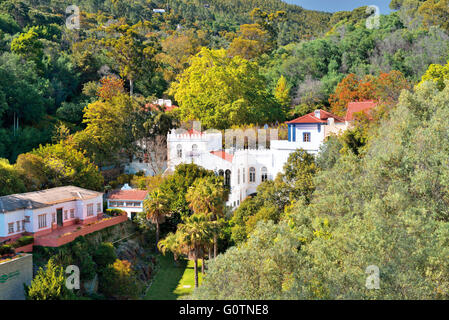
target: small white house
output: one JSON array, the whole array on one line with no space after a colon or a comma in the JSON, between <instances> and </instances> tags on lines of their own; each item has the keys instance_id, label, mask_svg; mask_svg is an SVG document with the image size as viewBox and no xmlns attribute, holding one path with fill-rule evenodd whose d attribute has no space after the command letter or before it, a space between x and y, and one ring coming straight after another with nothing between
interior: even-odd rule
<instances>
[{"instance_id":1,"label":"small white house","mask_svg":"<svg viewBox=\"0 0 449 320\"><path fill-rule=\"evenodd\" d=\"M59 228L71 225L78 221L82 224L88 223L97 219L97 216L103 213L103 193L89 190L73 186L66 186L39 191L20 194L16 194L0 197L0 241L17 238L25 234L31 234L36 237L37 236L48 234Z\"/></svg>"},{"instance_id":2,"label":"small white house","mask_svg":"<svg viewBox=\"0 0 449 320\"><path fill-rule=\"evenodd\" d=\"M139 212L143 212L143 203L148 195L148 191L144 190L132 189L125 188L125 189L113 191L109 193L107 197L108 209L118 209L122 210L126 212L129 219L133 220Z\"/></svg>"}]
</instances>

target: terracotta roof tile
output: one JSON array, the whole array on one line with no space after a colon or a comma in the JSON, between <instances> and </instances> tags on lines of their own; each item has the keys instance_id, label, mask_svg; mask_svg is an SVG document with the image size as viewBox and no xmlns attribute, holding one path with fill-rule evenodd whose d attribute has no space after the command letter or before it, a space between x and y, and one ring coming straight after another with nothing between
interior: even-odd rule
<instances>
[{"instance_id":1,"label":"terracotta roof tile","mask_svg":"<svg viewBox=\"0 0 449 320\"><path fill-rule=\"evenodd\" d=\"M233 158L233 155L225 152L226 151L219 150L221 151L213 151L210 153L221 158L226 161L231 162L232 162Z\"/></svg>"},{"instance_id":2,"label":"terracotta roof tile","mask_svg":"<svg viewBox=\"0 0 449 320\"><path fill-rule=\"evenodd\" d=\"M303 116L288 122L286 123L288 124L309 123L320 123L324 124L327 123L328 118L334 118L336 123L337 122L344 122L344 119L329 112L322 110L320 110L320 118L319 118L315 116L315 112L312 112Z\"/></svg>"},{"instance_id":3,"label":"terracotta roof tile","mask_svg":"<svg viewBox=\"0 0 449 320\"><path fill-rule=\"evenodd\" d=\"M120 190L112 191L112 192L108 194L108 199L117 200L130 200L143 201L146 197L148 195L148 191L144 190L140 190L134 189L136 190Z\"/></svg>"},{"instance_id":4,"label":"terracotta roof tile","mask_svg":"<svg viewBox=\"0 0 449 320\"><path fill-rule=\"evenodd\" d=\"M372 100L367 101L355 102L350 102L348 105L347 111L345 119L346 121L350 121L354 120L354 113L360 112L364 112L368 117L370 120L374 120L373 119L370 114L370 110L371 110L377 106L376 102Z\"/></svg>"}]
</instances>

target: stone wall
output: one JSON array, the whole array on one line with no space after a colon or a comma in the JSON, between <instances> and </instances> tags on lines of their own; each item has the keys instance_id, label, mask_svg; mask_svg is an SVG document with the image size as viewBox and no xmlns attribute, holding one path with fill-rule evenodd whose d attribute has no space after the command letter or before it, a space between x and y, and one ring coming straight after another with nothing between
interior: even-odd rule
<instances>
[{"instance_id":1,"label":"stone wall","mask_svg":"<svg viewBox=\"0 0 449 320\"><path fill-rule=\"evenodd\" d=\"M31 284L33 269L32 258L32 254L27 254L19 258L0 263L0 300L25 300L24 284L29 285Z\"/></svg>"}]
</instances>

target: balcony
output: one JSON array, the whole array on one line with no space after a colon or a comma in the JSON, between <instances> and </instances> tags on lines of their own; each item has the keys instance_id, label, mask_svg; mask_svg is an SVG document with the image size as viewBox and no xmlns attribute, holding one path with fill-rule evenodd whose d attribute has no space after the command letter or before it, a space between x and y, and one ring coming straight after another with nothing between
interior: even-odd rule
<instances>
[{"instance_id":1,"label":"balcony","mask_svg":"<svg viewBox=\"0 0 449 320\"><path fill-rule=\"evenodd\" d=\"M86 235L100 230L123 222L127 220L127 215L112 217L106 216L98 216L98 220L93 220L85 224L76 224L64 227L61 227L51 232L51 233L36 237L34 243L35 247L36 246L58 247L73 241L78 237Z\"/></svg>"}]
</instances>

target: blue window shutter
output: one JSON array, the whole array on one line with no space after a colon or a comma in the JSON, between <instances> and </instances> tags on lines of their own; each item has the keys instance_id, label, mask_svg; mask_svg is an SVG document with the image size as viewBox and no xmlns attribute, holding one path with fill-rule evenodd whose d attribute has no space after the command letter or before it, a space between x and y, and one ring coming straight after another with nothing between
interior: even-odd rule
<instances>
[{"instance_id":1,"label":"blue window shutter","mask_svg":"<svg viewBox=\"0 0 449 320\"><path fill-rule=\"evenodd\" d=\"M318 132L322 131L321 130L321 124L318 124Z\"/></svg>"},{"instance_id":2,"label":"blue window shutter","mask_svg":"<svg viewBox=\"0 0 449 320\"><path fill-rule=\"evenodd\" d=\"M288 141L291 142L291 131L292 125L289 124L288 127Z\"/></svg>"}]
</instances>

